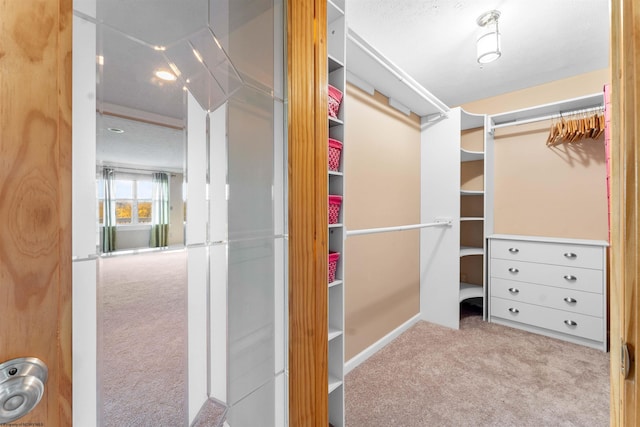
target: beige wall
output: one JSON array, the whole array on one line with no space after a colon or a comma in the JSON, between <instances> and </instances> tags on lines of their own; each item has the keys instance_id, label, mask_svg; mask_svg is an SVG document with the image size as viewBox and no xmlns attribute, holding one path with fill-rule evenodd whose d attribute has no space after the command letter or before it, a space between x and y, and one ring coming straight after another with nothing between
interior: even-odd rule
<instances>
[{"instance_id":1,"label":"beige wall","mask_svg":"<svg viewBox=\"0 0 640 427\"><path fill-rule=\"evenodd\" d=\"M409 117L389 107L385 97L377 93L373 97L348 84L346 108L346 132L344 148L345 192L345 224L348 230L414 224L420 222L420 135L419 118L414 115ZM347 237L345 253L345 308L346 338L345 359L349 360L418 313L419 309L419 231L405 231Z\"/></svg>"},{"instance_id":2,"label":"beige wall","mask_svg":"<svg viewBox=\"0 0 640 427\"><path fill-rule=\"evenodd\" d=\"M497 129L495 137L495 170L494 229L495 233L607 240L608 236L607 218L606 171L603 135L597 140L587 139L580 142L547 147L546 142L551 122L546 121L527 125Z\"/></svg>"},{"instance_id":3,"label":"beige wall","mask_svg":"<svg viewBox=\"0 0 640 427\"><path fill-rule=\"evenodd\" d=\"M604 85L610 81L609 68L603 69L540 85L461 105L464 110L471 113L486 114L493 114L532 107L536 105L545 104L595 93L602 92Z\"/></svg>"},{"instance_id":4,"label":"beige wall","mask_svg":"<svg viewBox=\"0 0 640 427\"><path fill-rule=\"evenodd\" d=\"M547 147L546 142L551 122L545 121L532 124L497 129L495 135L495 166L494 233L608 240L607 220L606 169L603 137L596 141L589 139L576 143ZM600 92L609 80L609 69L604 69L593 72L467 104L462 107L469 112L491 114L525 108Z\"/></svg>"},{"instance_id":5,"label":"beige wall","mask_svg":"<svg viewBox=\"0 0 640 427\"><path fill-rule=\"evenodd\" d=\"M546 147L548 124L540 123L537 131L518 126L498 131L496 141L496 174L495 231L500 233L542 235L595 239L606 239L606 199L604 153L601 142L588 141L574 146ZM389 107L386 98L377 93L373 97L348 84L346 108L347 125L344 152L346 193L345 202L345 223L348 230L418 223L420 218L420 133L418 116L409 117ZM350 237L346 240L345 261L345 306L346 338L345 359L349 360L419 312L419 232L407 231ZM494 114L599 92L609 79L609 69L605 69L463 105L467 112ZM481 150L481 140L471 131L464 138L465 149ZM461 177L469 189L483 186L476 171ZM469 203L461 207L468 215L482 215L482 206ZM462 265L464 271L482 271L476 265ZM469 273L468 281L481 283L482 277L474 277ZM468 230L471 239L478 233Z\"/></svg>"}]
</instances>

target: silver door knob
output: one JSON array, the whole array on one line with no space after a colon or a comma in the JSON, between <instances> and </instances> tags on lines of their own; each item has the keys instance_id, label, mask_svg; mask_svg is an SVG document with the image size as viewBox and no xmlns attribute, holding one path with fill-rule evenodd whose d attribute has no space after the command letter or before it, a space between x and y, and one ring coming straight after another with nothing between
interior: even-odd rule
<instances>
[{"instance_id":1,"label":"silver door knob","mask_svg":"<svg viewBox=\"0 0 640 427\"><path fill-rule=\"evenodd\" d=\"M47 380L48 374L47 366L41 360L31 357L14 359L0 364L0 424L9 423L22 417L31 411L39 402L44 392L44 386Z\"/></svg>"}]
</instances>

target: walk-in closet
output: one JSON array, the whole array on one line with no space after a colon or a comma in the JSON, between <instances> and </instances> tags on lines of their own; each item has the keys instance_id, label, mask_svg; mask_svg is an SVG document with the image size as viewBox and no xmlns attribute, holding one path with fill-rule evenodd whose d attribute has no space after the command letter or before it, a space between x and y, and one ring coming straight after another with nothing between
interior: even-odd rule
<instances>
[{"instance_id":1,"label":"walk-in closet","mask_svg":"<svg viewBox=\"0 0 640 427\"><path fill-rule=\"evenodd\" d=\"M0 170L0 425L281 427L635 425L637 420L638 276L638 66L640 15L636 2L619 0L551 1L426 0L418 2L375 0L173 0L126 2L114 0L20 0L0 5L0 141L3 166Z\"/></svg>"}]
</instances>

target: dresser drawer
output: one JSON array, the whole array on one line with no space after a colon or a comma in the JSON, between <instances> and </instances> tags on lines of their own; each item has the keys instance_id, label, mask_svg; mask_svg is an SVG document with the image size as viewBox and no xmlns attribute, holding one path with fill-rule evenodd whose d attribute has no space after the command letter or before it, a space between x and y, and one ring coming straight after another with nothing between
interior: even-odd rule
<instances>
[{"instance_id":1,"label":"dresser drawer","mask_svg":"<svg viewBox=\"0 0 640 427\"><path fill-rule=\"evenodd\" d=\"M603 248L599 246L586 246L573 244L512 240L490 239L490 257L504 259L526 261L530 261L539 263L554 264L577 267L595 269L603 269Z\"/></svg>"},{"instance_id":2,"label":"dresser drawer","mask_svg":"<svg viewBox=\"0 0 640 427\"><path fill-rule=\"evenodd\" d=\"M510 280L540 284L595 293L602 293L604 280L603 271L581 268L524 262L512 260L496 259L490 259L490 277L495 277Z\"/></svg>"},{"instance_id":3,"label":"dresser drawer","mask_svg":"<svg viewBox=\"0 0 640 427\"><path fill-rule=\"evenodd\" d=\"M544 307L500 298L492 297L490 307L490 316L521 323L596 341L603 341L603 322L601 318Z\"/></svg>"},{"instance_id":4,"label":"dresser drawer","mask_svg":"<svg viewBox=\"0 0 640 427\"><path fill-rule=\"evenodd\" d=\"M603 298L601 294L585 292L572 289L567 289L522 282L513 281L497 278L493 278L491 282L491 296L509 300L533 304L587 315L597 317L603 317Z\"/></svg>"}]
</instances>

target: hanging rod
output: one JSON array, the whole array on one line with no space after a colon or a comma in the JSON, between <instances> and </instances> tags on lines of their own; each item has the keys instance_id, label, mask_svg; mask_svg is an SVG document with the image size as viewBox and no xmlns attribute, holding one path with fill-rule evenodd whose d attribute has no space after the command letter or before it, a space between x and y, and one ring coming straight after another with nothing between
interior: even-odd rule
<instances>
[{"instance_id":1,"label":"hanging rod","mask_svg":"<svg viewBox=\"0 0 640 427\"><path fill-rule=\"evenodd\" d=\"M347 37L351 41L398 79L402 83L419 95L423 99L431 104L443 115L448 112L448 107L432 95L430 94L426 94L424 89L408 75L401 75L399 71L395 69L397 66L389 61L380 54L376 52L373 52L371 47L364 45L368 44L358 36L349 28L348 29ZM386 95L390 97L392 95Z\"/></svg>"},{"instance_id":2,"label":"hanging rod","mask_svg":"<svg viewBox=\"0 0 640 427\"><path fill-rule=\"evenodd\" d=\"M535 117L528 119L517 119L513 121L497 124L492 126L492 129L496 129L504 127L514 126L537 122L547 120L560 118L566 116L570 116L574 114L578 114L586 112L593 110L604 108L603 104L598 104L583 108L578 110L562 112L541 116Z\"/></svg>"},{"instance_id":3,"label":"hanging rod","mask_svg":"<svg viewBox=\"0 0 640 427\"><path fill-rule=\"evenodd\" d=\"M117 172L142 175L154 173L164 173L168 174L172 176L176 176L176 174L184 174L184 171L180 171L161 169L156 169L140 168L133 166L120 166L113 164L98 164L96 168L97 172L99 172L103 169L107 168L112 169Z\"/></svg>"},{"instance_id":4,"label":"hanging rod","mask_svg":"<svg viewBox=\"0 0 640 427\"><path fill-rule=\"evenodd\" d=\"M380 233L387 232L398 231L402 231L416 229L439 226L451 226L453 222L449 219L437 220L431 223L414 224L410 225L376 228L355 230L347 231L345 235L349 236Z\"/></svg>"}]
</instances>

